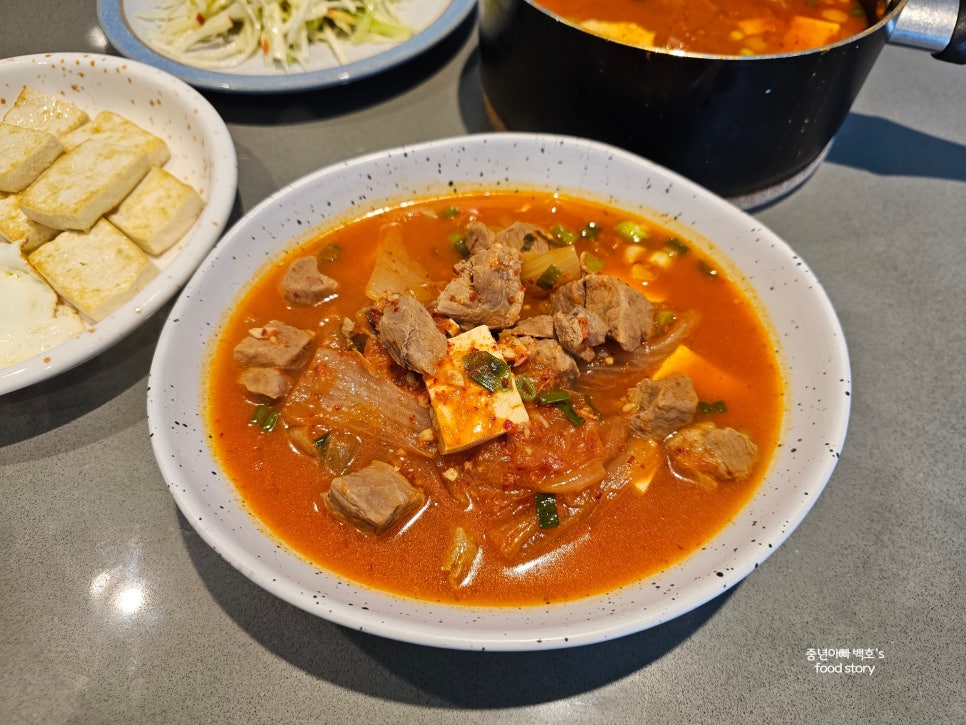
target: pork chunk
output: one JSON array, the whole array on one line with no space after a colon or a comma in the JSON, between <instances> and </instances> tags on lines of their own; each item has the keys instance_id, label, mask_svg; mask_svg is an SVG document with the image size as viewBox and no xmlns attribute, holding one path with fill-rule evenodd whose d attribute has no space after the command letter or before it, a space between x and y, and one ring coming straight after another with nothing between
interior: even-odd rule
<instances>
[{"instance_id":1,"label":"pork chunk","mask_svg":"<svg viewBox=\"0 0 966 725\"><path fill-rule=\"evenodd\" d=\"M569 313L558 312L552 317L555 334L562 347L567 351L586 361L594 360L595 352L594 348L604 342L608 329L606 324L599 315L581 306L575 306Z\"/></svg>"},{"instance_id":2,"label":"pork chunk","mask_svg":"<svg viewBox=\"0 0 966 725\"><path fill-rule=\"evenodd\" d=\"M478 221L471 221L466 226L464 232L464 242L468 251L472 254L490 248L496 241L496 234L485 224Z\"/></svg>"},{"instance_id":3,"label":"pork chunk","mask_svg":"<svg viewBox=\"0 0 966 725\"><path fill-rule=\"evenodd\" d=\"M464 329L470 329L482 325L497 329L508 327L519 319L524 297L524 289L520 281L520 258L517 252L502 245L496 245L472 254L469 258L458 263L455 268L457 275L441 292L436 303L437 312L454 320Z\"/></svg>"},{"instance_id":4,"label":"pork chunk","mask_svg":"<svg viewBox=\"0 0 966 725\"><path fill-rule=\"evenodd\" d=\"M559 312L570 313L575 307L582 306L598 315L607 324L607 334L625 351L635 351L654 330L654 311L650 301L641 293L615 277L601 274L591 274L563 285L551 295L551 311L554 315Z\"/></svg>"},{"instance_id":5,"label":"pork chunk","mask_svg":"<svg viewBox=\"0 0 966 725\"><path fill-rule=\"evenodd\" d=\"M381 306L381 315L375 325L380 342L398 365L422 374L433 374L446 352L446 338L436 325L430 313L421 303L409 295L395 294L389 296Z\"/></svg>"},{"instance_id":6,"label":"pork chunk","mask_svg":"<svg viewBox=\"0 0 966 725\"><path fill-rule=\"evenodd\" d=\"M281 291L284 298L294 304L308 306L319 303L334 294L338 289L338 282L320 272L317 258L313 256L308 256L297 259L291 263L281 282Z\"/></svg>"},{"instance_id":7,"label":"pork chunk","mask_svg":"<svg viewBox=\"0 0 966 725\"><path fill-rule=\"evenodd\" d=\"M537 315L519 321L515 326L504 331L504 335L523 336L528 336L538 338L551 338L555 337L554 322L552 315Z\"/></svg>"},{"instance_id":8,"label":"pork chunk","mask_svg":"<svg viewBox=\"0 0 966 725\"><path fill-rule=\"evenodd\" d=\"M643 436L660 439L689 424L692 420L699 401L691 379L683 375L676 375L656 381L646 378L628 391L626 408L630 411L628 423L632 429Z\"/></svg>"},{"instance_id":9,"label":"pork chunk","mask_svg":"<svg viewBox=\"0 0 966 725\"><path fill-rule=\"evenodd\" d=\"M272 400L278 400L284 397L292 387L292 381L284 374L275 368L259 367L251 367L243 371L239 377L239 382L250 393L268 398Z\"/></svg>"},{"instance_id":10,"label":"pork chunk","mask_svg":"<svg viewBox=\"0 0 966 725\"><path fill-rule=\"evenodd\" d=\"M503 245L521 252L527 252L540 254L548 252L550 248L548 241L550 235L540 227L524 222L515 222L498 233L495 240Z\"/></svg>"},{"instance_id":11,"label":"pork chunk","mask_svg":"<svg viewBox=\"0 0 966 725\"><path fill-rule=\"evenodd\" d=\"M538 390L543 390L560 387L569 387L580 373L575 361L561 346L555 339L537 339L524 336L512 338L515 344L522 347L524 353L518 354L514 371L531 379Z\"/></svg>"},{"instance_id":12,"label":"pork chunk","mask_svg":"<svg viewBox=\"0 0 966 725\"><path fill-rule=\"evenodd\" d=\"M751 473L757 457L757 447L747 435L729 427L721 428L709 422L683 428L667 438L665 442L672 467L680 475L707 483L723 482L745 478Z\"/></svg>"},{"instance_id":13,"label":"pork chunk","mask_svg":"<svg viewBox=\"0 0 966 725\"><path fill-rule=\"evenodd\" d=\"M329 511L361 530L373 533L382 533L423 501L423 494L411 485L407 479L390 465L380 461L375 461L359 471L333 479L330 489L323 494L324 503Z\"/></svg>"},{"instance_id":14,"label":"pork chunk","mask_svg":"<svg viewBox=\"0 0 966 725\"><path fill-rule=\"evenodd\" d=\"M274 319L262 327L252 329L244 340L234 348L234 362L242 367L267 367L285 370L295 369L306 363L311 353L312 333L288 325Z\"/></svg>"}]
</instances>

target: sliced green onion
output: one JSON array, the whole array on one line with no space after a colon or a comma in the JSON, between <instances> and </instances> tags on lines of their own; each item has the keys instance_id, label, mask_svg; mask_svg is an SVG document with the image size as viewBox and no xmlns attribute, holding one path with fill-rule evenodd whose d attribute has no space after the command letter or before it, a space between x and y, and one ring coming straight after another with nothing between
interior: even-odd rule
<instances>
[{"instance_id":1,"label":"sliced green onion","mask_svg":"<svg viewBox=\"0 0 966 725\"><path fill-rule=\"evenodd\" d=\"M555 407L562 412L569 422L575 426L573 427L580 427L586 422L584 418L577 413L570 402L561 402L555 404Z\"/></svg>"},{"instance_id":2,"label":"sliced green onion","mask_svg":"<svg viewBox=\"0 0 966 725\"><path fill-rule=\"evenodd\" d=\"M502 360L484 350L473 350L464 357L464 369L469 377L490 392L495 392L499 390L508 390L510 383L511 373L508 365Z\"/></svg>"},{"instance_id":3,"label":"sliced green onion","mask_svg":"<svg viewBox=\"0 0 966 725\"><path fill-rule=\"evenodd\" d=\"M321 454L325 454L330 438L330 432L327 432L321 436L313 441L315 446Z\"/></svg>"},{"instance_id":4,"label":"sliced green onion","mask_svg":"<svg viewBox=\"0 0 966 725\"><path fill-rule=\"evenodd\" d=\"M554 264L550 264L536 281L535 285L542 289L549 290L555 285L562 275L562 270Z\"/></svg>"},{"instance_id":5,"label":"sliced green onion","mask_svg":"<svg viewBox=\"0 0 966 725\"><path fill-rule=\"evenodd\" d=\"M449 206L442 210L441 216L448 219L457 216L459 210L454 206Z\"/></svg>"},{"instance_id":6,"label":"sliced green onion","mask_svg":"<svg viewBox=\"0 0 966 725\"><path fill-rule=\"evenodd\" d=\"M669 310L660 310L655 317L655 325L659 333L664 330L675 321L675 313Z\"/></svg>"},{"instance_id":7,"label":"sliced green onion","mask_svg":"<svg viewBox=\"0 0 966 725\"><path fill-rule=\"evenodd\" d=\"M676 237L670 237L665 244L666 248L675 253L682 256L686 254L690 251L689 247Z\"/></svg>"},{"instance_id":8,"label":"sliced green onion","mask_svg":"<svg viewBox=\"0 0 966 725\"><path fill-rule=\"evenodd\" d=\"M317 257L320 261L333 262L339 258L341 254L341 248L338 244L332 243L328 243L321 248L317 255Z\"/></svg>"},{"instance_id":9,"label":"sliced green onion","mask_svg":"<svg viewBox=\"0 0 966 725\"><path fill-rule=\"evenodd\" d=\"M602 228L595 221L590 221L581 231L580 236L585 239L595 239L599 234Z\"/></svg>"},{"instance_id":10,"label":"sliced green onion","mask_svg":"<svg viewBox=\"0 0 966 725\"><path fill-rule=\"evenodd\" d=\"M647 229L637 222L626 220L616 224L614 230L618 235L631 242L635 243L639 243L647 239L649 235Z\"/></svg>"},{"instance_id":11,"label":"sliced green onion","mask_svg":"<svg viewBox=\"0 0 966 725\"><path fill-rule=\"evenodd\" d=\"M597 272L604 268L604 261L598 257L585 251L581 256L581 262L584 267L592 272Z\"/></svg>"},{"instance_id":12,"label":"sliced green onion","mask_svg":"<svg viewBox=\"0 0 966 725\"><path fill-rule=\"evenodd\" d=\"M603 420L604 416L602 412L596 407L589 396L585 394L584 397L584 401L597 418L599 420Z\"/></svg>"},{"instance_id":13,"label":"sliced green onion","mask_svg":"<svg viewBox=\"0 0 966 725\"><path fill-rule=\"evenodd\" d=\"M726 403L722 400L711 402L705 402L703 401L699 402L698 407L699 411L704 414L714 414L723 413L727 411Z\"/></svg>"},{"instance_id":14,"label":"sliced green onion","mask_svg":"<svg viewBox=\"0 0 966 725\"><path fill-rule=\"evenodd\" d=\"M553 389L538 393L536 397L537 402L542 405L554 405L571 401L571 392L561 389Z\"/></svg>"},{"instance_id":15,"label":"sliced green onion","mask_svg":"<svg viewBox=\"0 0 966 725\"><path fill-rule=\"evenodd\" d=\"M544 529L555 528L560 524L555 495L551 493L545 493L537 492L534 494L537 519L538 517L539 528Z\"/></svg>"},{"instance_id":16,"label":"sliced green onion","mask_svg":"<svg viewBox=\"0 0 966 725\"><path fill-rule=\"evenodd\" d=\"M267 404L258 404L253 412L249 422L259 427L266 432L272 431L276 425L280 415L279 411Z\"/></svg>"},{"instance_id":17,"label":"sliced green onion","mask_svg":"<svg viewBox=\"0 0 966 725\"><path fill-rule=\"evenodd\" d=\"M557 224L552 230L553 242L558 246L571 246L576 243L578 237L577 233L565 226Z\"/></svg>"},{"instance_id":18,"label":"sliced green onion","mask_svg":"<svg viewBox=\"0 0 966 725\"><path fill-rule=\"evenodd\" d=\"M525 234L523 239L523 243L521 247L521 251L524 252L530 251L533 245L536 240L536 236L532 233Z\"/></svg>"},{"instance_id":19,"label":"sliced green onion","mask_svg":"<svg viewBox=\"0 0 966 725\"><path fill-rule=\"evenodd\" d=\"M525 402L531 402L536 398L537 392L533 382L529 377L521 375L516 375L514 378L515 386L521 398Z\"/></svg>"},{"instance_id":20,"label":"sliced green onion","mask_svg":"<svg viewBox=\"0 0 966 725\"><path fill-rule=\"evenodd\" d=\"M702 260L698 262L698 268L700 273L704 275L712 278L716 278L719 274L717 270Z\"/></svg>"},{"instance_id":21,"label":"sliced green onion","mask_svg":"<svg viewBox=\"0 0 966 725\"><path fill-rule=\"evenodd\" d=\"M455 251L464 259L469 257L471 253L466 244L464 236L459 233L453 233L448 235L448 239Z\"/></svg>"}]
</instances>

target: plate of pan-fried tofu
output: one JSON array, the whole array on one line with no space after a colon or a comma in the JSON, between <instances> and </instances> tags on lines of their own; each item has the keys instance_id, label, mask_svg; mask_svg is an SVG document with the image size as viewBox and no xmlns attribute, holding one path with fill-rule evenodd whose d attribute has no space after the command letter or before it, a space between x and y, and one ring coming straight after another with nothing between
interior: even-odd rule
<instances>
[{"instance_id":1,"label":"plate of pan-fried tofu","mask_svg":"<svg viewBox=\"0 0 966 725\"><path fill-rule=\"evenodd\" d=\"M176 294L224 232L237 191L237 158L227 127L208 101L185 83L160 70L133 60L92 54L56 53L0 59L0 395L45 380L92 358L134 330Z\"/></svg>"}]
</instances>

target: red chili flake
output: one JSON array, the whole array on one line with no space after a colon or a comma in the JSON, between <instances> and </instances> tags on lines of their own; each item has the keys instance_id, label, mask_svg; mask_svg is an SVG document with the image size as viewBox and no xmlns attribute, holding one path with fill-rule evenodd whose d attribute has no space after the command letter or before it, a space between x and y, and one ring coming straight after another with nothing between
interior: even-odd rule
<instances>
[{"instance_id":1,"label":"red chili flake","mask_svg":"<svg viewBox=\"0 0 966 725\"><path fill-rule=\"evenodd\" d=\"M204 16L203 14L199 12L196 16L196 21L199 25L203 25L206 21Z\"/></svg>"}]
</instances>

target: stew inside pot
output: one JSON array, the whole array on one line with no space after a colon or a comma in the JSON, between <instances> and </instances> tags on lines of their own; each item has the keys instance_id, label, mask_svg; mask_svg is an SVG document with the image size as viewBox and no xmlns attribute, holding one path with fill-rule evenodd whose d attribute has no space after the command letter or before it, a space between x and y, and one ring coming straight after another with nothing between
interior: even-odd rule
<instances>
[{"instance_id":1,"label":"stew inside pot","mask_svg":"<svg viewBox=\"0 0 966 725\"><path fill-rule=\"evenodd\" d=\"M756 55L790 53L832 44L862 32L883 17L886 3L879 0L875 18L870 18L858 0L604 0L533 0L535 4L575 23L589 31L630 45L720 55Z\"/></svg>"},{"instance_id":2,"label":"stew inside pot","mask_svg":"<svg viewBox=\"0 0 966 725\"><path fill-rule=\"evenodd\" d=\"M361 218L296 248L257 279L229 315L213 351L206 381L209 432L217 457L249 507L271 532L318 565L372 587L426 600L515 606L573 599L615 589L667 567L701 547L733 517L760 484L781 434L784 383L770 336L754 305L714 259L696 243L651 222L600 204L549 194L523 192L423 200Z\"/></svg>"}]
</instances>

